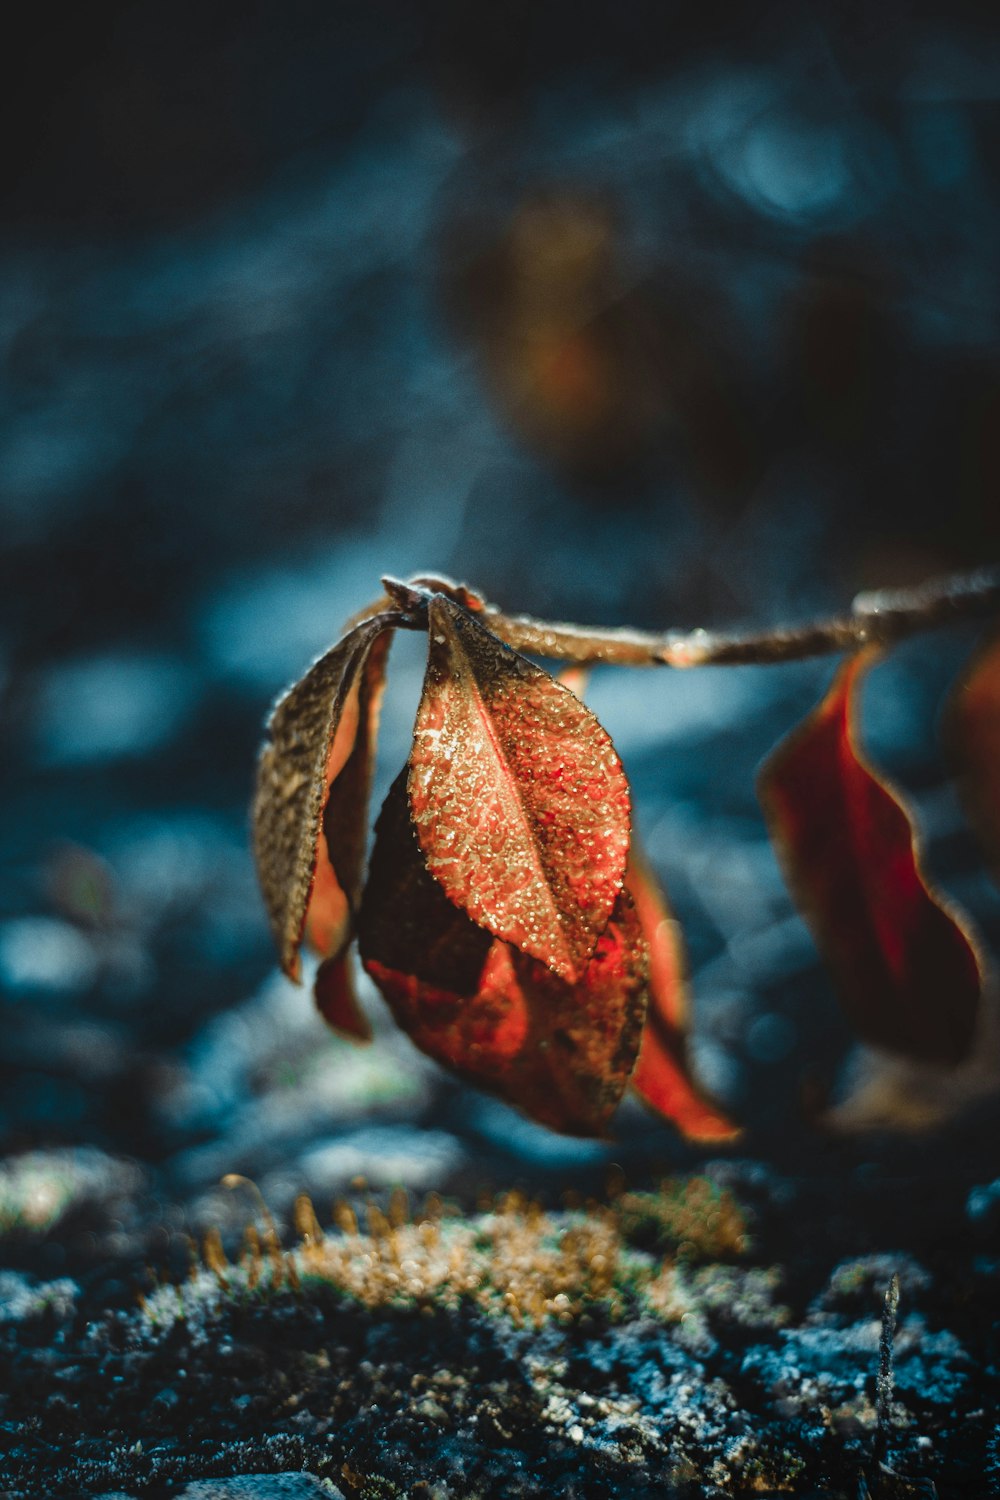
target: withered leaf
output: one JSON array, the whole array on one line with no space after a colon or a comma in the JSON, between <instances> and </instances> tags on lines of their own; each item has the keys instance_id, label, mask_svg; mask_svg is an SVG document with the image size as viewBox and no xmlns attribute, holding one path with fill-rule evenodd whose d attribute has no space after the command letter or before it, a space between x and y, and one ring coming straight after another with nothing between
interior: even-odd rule
<instances>
[{"instance_id":1,"label":"withered leaf","mask_svg":"<svg viewBox=\"0 0 1000 1500\"><path fill-rule=\"evenodd\" d=\"M359 921L359 942L363 963L387 999L396 1020L420 1049L469 1081L496 1094L550 1128L571 1134L592 1135L602 1133L624 1090L636 1056L645 1008L646 953L630 898L621 892L593 954L574 985L563 981L546 966L484 930L451 901L427 869L410 817L404 774L397 779L380 814Z\"/></svg>"},{"instance_id":2,"label":"withered leaf","mask_svg":"<svg viewBox=\"0 0 1000 1500\"><path fill-rule=\"evenodd\" d=\"M351 908L359 893L364 846L367 793L376 717L391 627L398 616L387 611L358 623L279 700L267 725L267 737L259 759L252 815L254 849L259 878L282 966L293 979L299 977L299 949L308 926L309 941L322 954L333 956L343 949L349 936Z\"/></svg>"},{"instance_id":3,"label":"withered leaf","mask_svg":"<svg viewBox=\"0 0 1000 1500\"><path fill-rule=\"evenodd\" d=\"M860 751L856 726L859 683L878 653L867 649L845 660L821 704L771 753L761 770L757 789L785 875L830 969L845 1012L861 1039L898 1054L937 1065L956 1065L970 1054L983 982L980 961L964 921L932 892L922 871L912 821L899 796L877 776Z\"/></svg>"},{"instance_id":4,"label":"withered leaf","mask_svg":"<svg viewBox=\"0 0 1000 1500\"><path fill-rule=\"evenodd\" d=\"M1000 636L993 636L975 654L957 683L947 710L946 733L951 758L956 770L959 793L992 868L995 880L1000 881Z\"/></svg>"},{"instance_id":5,"label":"withered leaf","mask_svg":"<svg viewBox=\"0 0 1000 1500\"><path fill-rule=\"evenodd\" d=\"M650 976L648 1013L632 1084L644 1102L679 1128L690 1139L703 1142L734 1139L740 1130L707 1098L692 1078L687 1049L688 997L681 934L649 866L633 843L626 880L649 952Z\"/></svg>"},{"instance_id":6,"label":"withered leaf","mask_svg":"<svg viewBox=\"0 0 1000 1500\"><path fill-rule=\"evenodd\" d=\"M415 728L409 780L410 809L427 865L448 896L481 926L543 963L570 983L582 974L609 919L623 881L630 835L630 798L624 772L608 735L572 692L499 641L475 617L442 595L429 603L429 661Z\"/></svg>"},{"instance_id":7,"label":"withered leaf","mask_svg":"<svg viewBox=\"0 0 1000 1500\"><path fill-rule=\"evenodd\" d=\"M316 880L307 915L307 930L314 921L317 929L309 938L319 953L334 952L329 935L322 930L321 892L329 871L338 890L344 893L351 911L355 912L361 894L367 838L367 810L374 764L374 755L391 634L387 629L374 639L353 679L332 743L327 768L328 792L322 819L323 836L319 848Z\"/></svg>"}]
</instances>

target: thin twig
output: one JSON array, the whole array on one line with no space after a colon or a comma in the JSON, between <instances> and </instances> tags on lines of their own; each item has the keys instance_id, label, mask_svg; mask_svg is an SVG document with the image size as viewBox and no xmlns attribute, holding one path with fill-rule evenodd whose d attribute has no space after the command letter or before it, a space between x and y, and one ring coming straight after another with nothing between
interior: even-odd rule
<instances>
[{"instance_id":1,"label":"thin twig","mask_svg":"<svg viewBox=\"0 0 1000 1500\"><path fill-rule=\"evenodd\" d=\"M876 1428L873 1446L870 1473L872 1494L877 1493L881 1471L885 1459L892 1420L892 1402L894 1389L893 1350L897 1319L900 1290L898 1273L894 1273L887 1285L883 1300L878 1369L876 1379Z\"/></svg>"},{"instance_id":2,"label":"thin twig","mask_svg":"<svg viewBox=\"0 0 1000 1500\"><path fill-rule=\"evenodd\" d=\"M393 604L404 612L406 624L415 629L426 628L426 604L433 593L445 593L480 616L494 634L517 650L556 661L684 668L707 665L770 664L856 650L869 645L889 645L915 634L959 621L1000 613L1000 567L933 580L911 589L859 593L849 614L803 625L745 633L714 632L701 629L655 633L622 628L602 629L506 614L464 586L442 578L417 577L404 584L389 578L382 581Z\"/></svg>"}]
</instances>

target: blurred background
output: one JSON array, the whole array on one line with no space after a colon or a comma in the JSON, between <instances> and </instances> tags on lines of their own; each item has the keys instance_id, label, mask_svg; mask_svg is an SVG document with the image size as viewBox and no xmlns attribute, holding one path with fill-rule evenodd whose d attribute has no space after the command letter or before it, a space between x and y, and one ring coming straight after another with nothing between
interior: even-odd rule
<instances>
[{"instance_id":1,"label":"blurred background","mask_svg":"<svg viewBox=\"0 0 1000 1500\"><path fill-rule=\"evenodd\" d=\"M280 1214L304 1186L323 1204L356 1180L472 1195L486 1182L595 1183L614 1161L637 1175L684 1156L671 1131L629 1104L614 1142L563 1141L445 1077L376 1014L376 1045L358 1052L325 1033L307 994L277 977L248 850L246 811L261 725L271 700L379 589L379 574L437 570L464 579L513 612L652 627L778 622L843 607L856 589L994 561L1000 551L1000 48L978 5L600 3L231 5L101 3L64 12L30 11L5 84L0 252L0 690L3 774L0 831L0 1225L8 1256L48 1270L119 1251L164 1256L188 1229L227 1220L221 1173L248 1172ZM704 1082L768 1144L835 1090L852 1041L776 870L753 794L754 765L820 694L832 668L824 663L658 676L595 673L589 699L617 742L635 786L638 824L685 928L695 993L694 1057ZM974 636L964 632L911 643L873 674L866 704L869 748L917 800L936 872L996 940L999 907L959 813L934 736L941 697ZM394 646L378 775L383 793L404 759L421 677L421 641Z\"/></svg>"}]
</instances>

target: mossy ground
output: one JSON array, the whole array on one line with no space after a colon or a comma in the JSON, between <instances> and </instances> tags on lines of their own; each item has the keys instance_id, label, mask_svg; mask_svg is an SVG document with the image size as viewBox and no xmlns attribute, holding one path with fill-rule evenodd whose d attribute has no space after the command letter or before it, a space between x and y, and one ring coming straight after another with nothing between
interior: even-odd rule
<instances>
[{"instance_id":1,"label":"mossy ground","mask_svg":"<svg viewBox=\"0 0 1000 1500\"><path fill-rule=\"evenodd\" d=\"M296 1207L297 1234L283 1248L265 1215L227 1249L211 1232L185 1278L150 1277L142 1295L108 1300L67 1279L46 1285L10 1272L5 1288L2 1482L12 1500L40 1494L170 1495L194 1479L305 1470L353 1497L617 1497L794 1495L855 1496L873 1447L880 1299L890 1274L899 1272L902 1296L888 1462L897 1475L878 1494L961 1496L991 1493L990 1440L998 1382L990 1333L997 1310L996 1263L966 1234L966 1249L923 1262L904 1251L839 1259L832 1217L803 1228L800 1187L768 1169L720 1163L704 1172L596 1201L546 1208L515 1192L465 1213L432 1198L413 1209L401 1192L360 1207L341 1202L326 1230L305 1198ZM772 1254L784 1228L790 1259Z\"/></svg>"}]
</instances>

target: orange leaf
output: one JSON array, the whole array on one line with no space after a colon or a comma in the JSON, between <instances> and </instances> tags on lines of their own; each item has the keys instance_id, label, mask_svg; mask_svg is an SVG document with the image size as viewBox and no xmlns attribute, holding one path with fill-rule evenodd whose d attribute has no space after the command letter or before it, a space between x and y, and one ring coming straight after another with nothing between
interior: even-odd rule
<instances>
[{"instance_id":1,"label":"orange leaf","mask_svg":"<svg viewBox=\"0 0 1000 1500\"><path fill-rule=\"evenodd\" d=\"M948 708L946 732L952 759L956 768L959 792L994 873L994 878L1000 881L1000 636L993 636L974 656L959 680Z\"/></svg>"},{"instance_id":2,"label":"orange leaf","mask_svg":"<svg viewBox=\"0 0 1000 1500\"><path fill-rule=\"evenodd\" d=\"M552 1129L583 1136L602 1133L621 1096L635 1061L645 1006L646 954L630 898L620 892L610 919L576 985L569 985L544 965L488 933L451 902L428 871L410 819L404 776L391 789L378 822L368 881L358 922L363 963L385 996L398 1023L419 1048L467 1080L493 1092Z\"/></svg>"},{"instance_id":3,"label":"orange leaf","mask_svg":"<svg viewBox=\"0 0 1000 1500\"><path fill-rule=\"evenodd\" d=\"M429 662L415 728L409 783L412 816L428 868L453 902L462 907L476 923L545 964L570 983L582 974L610 917L623 880L630 834L630 800L626 778L608 735L575 695L494 637L475 617L441 594L429 603Z\"/></svg>"},{"instance_id":4,"label":"orange leaf","mask_svg":"<svg viewBox=\"0 0 1000 1500\"><path fill-rule=\"evenodd\" d=\"M310 943L330 956L342 950L349 936L351 907L358 894L363 854L369 765L390 629L397 615L383 612L356 625L278 701L267 726L268 738L260 755L252 815L254 849L261 886L283 969L294 979L299 975L299 950L307 925ZM333 865L320 835L328 812L327 838L334 833Z\"/></svg>"},{"instance_id":5,"label":"orange leaf","mask_svg":"<svg viewBox=\"0 0 1000 1500\"><path fill-rule=\"evenodd\" d=\"M632 897L650 955L650 987L649 1008L632 1086L649 1106L676 1125L688 1139L707 1142L734 1139L740 1129L703 1095L692 1079L687 1054L688 999L680 929L670 911L650 869L634 844L625 885Z\"/></svg>"},{"instance_id":6,"label":"orange leaf","mask_svg":"<svg viewBox=\"0 0 1000 1500\"><path fill-rule=\"evenodd\" d=\"M824 701L772 753L760 771L758 792L786 877L830 969L845 1011L861 1039L892 1052L940 1065L956 1065L970 1053L982 986L981 964L964 922L930 890L921 868L912 821L900 799L870 768L858 745L856 724L858 684L877 653L867 649L843 662Z\"/></svg>"}]
</instances>

